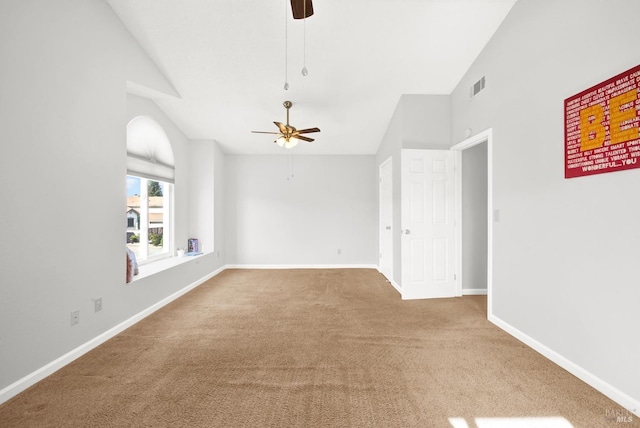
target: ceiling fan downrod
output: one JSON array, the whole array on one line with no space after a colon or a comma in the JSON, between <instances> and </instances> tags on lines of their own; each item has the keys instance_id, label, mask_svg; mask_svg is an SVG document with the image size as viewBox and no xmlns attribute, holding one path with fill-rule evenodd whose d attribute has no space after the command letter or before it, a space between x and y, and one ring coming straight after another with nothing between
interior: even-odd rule
<instances>
[{"instance_id":1,"label":"ceiling fan downrod","mask_svg":"<svg viewBox=\"0 0 640 428\"><path fill-rule=\"evenodd\" d=\"M287 100L283 102L283 106L285 107L286 111L286 124L288 128L289 126L289 110L292 106L292 102Z\"/></svg>"}]
</instances>

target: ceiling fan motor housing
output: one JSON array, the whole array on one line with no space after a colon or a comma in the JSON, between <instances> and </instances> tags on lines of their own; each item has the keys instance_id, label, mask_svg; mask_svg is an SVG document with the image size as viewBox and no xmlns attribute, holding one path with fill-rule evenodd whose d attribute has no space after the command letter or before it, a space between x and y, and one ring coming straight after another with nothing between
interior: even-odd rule
<instances>
[{"instance_id":1,"label":"ceiling fan motor housing","mask_svg":"<svg viewBox=\"0 0 640 428\"><path fill-rule=\"evenodd\" d=\"M291 4L293 16L294 19L302 19L310 17L314 13L313 9L312 0L291 0Z\"/></svg>"}]
</instances>

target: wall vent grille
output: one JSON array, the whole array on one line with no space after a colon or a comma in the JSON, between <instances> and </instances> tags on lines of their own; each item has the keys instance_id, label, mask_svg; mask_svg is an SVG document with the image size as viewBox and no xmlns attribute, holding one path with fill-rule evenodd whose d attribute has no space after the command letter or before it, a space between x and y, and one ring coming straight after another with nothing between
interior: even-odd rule
<instances>
[{"instance_id":1,"label":"wall vent grille","mask_svg":"<svg viewBox=\"0 0 640 428\"><path fill-rule=\"evenodd\" d=\"M474 83L470 89L470 98L473 98L480 92L485 88L485 77L483 76L482 78L475 83Z\"/></svg>"}]
</instances>

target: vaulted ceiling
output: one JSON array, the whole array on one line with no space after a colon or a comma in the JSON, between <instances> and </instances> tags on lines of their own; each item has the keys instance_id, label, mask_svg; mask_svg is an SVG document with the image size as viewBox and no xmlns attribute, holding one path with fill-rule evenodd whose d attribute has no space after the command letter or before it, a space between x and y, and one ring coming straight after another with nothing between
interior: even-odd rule
<instances>
[{"instance_id":1,"label":"vaulted ceiling","mask_svg":"<svg viewBox=\"0 0 640 428\"><path fill-rule=\"evenodd\" d=\"M160 97L154 101L190 139L216 140L227 154L278 154L285 150L272 143L272 135L252 134L252 130L277 131L273 121L285 122L284 100L291 100L290 123L299 128L320 127L321 133L309 135L317 139L312 143L303 143L292 150L304 154L372 154L377 151L401 94L450 94L517 0L313 0L314 15L305 20L292 20L289 0L107 0L115 12L173 85L180 97ZM303 76L301 71L305 64L309 75ZM284 90L285 77L290 89Z\"/></svg>"}]
</instances>

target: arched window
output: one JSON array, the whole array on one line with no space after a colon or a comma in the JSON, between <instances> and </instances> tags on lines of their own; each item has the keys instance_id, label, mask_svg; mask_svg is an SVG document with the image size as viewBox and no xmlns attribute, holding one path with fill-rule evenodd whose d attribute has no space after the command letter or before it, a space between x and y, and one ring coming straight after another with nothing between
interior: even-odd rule
<instances>
[{"instance_id":1,"label":"arched window","mask_svg":"<svg viewBox=\"0 0 640 428\"><path fill-rule=\"evenodd\" d=\"M172 209L173 205L174 159L171 143L161 126L151 118L144 116L133 118L127 126L127 199L126 216L127 220L126 237L126 244L135 253L137 260L141 263L170 256L172 247L173 227Z\"/></svg>"}]
</instances>

